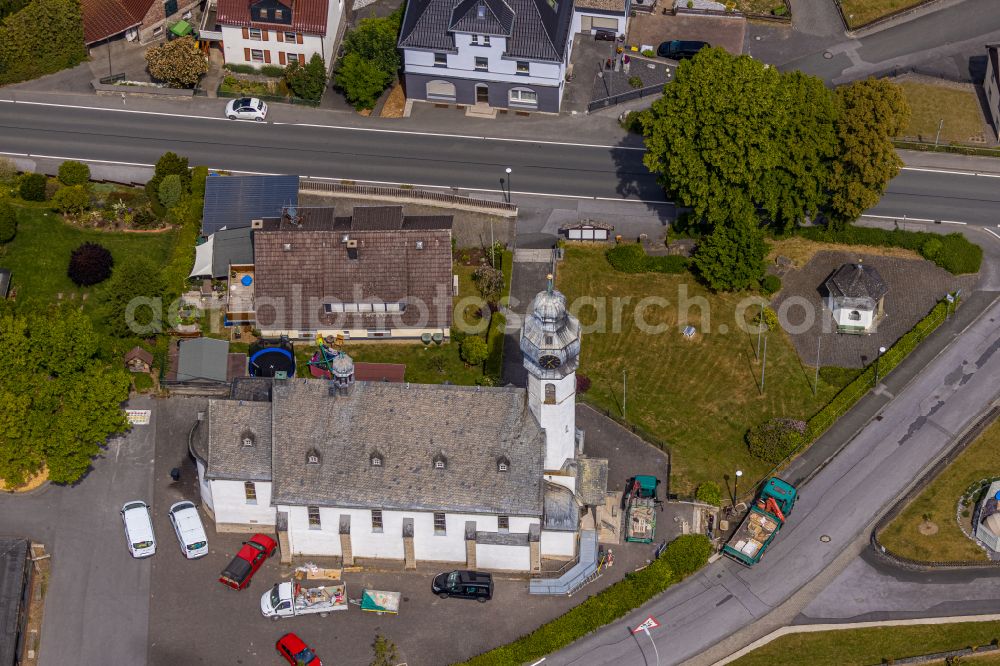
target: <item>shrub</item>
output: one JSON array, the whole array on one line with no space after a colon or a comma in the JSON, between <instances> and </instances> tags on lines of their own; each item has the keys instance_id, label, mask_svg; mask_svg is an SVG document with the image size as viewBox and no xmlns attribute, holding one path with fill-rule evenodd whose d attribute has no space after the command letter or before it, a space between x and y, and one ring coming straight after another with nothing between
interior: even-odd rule
<instances>
[{"instance_id":1,"label":"shrub","mask_svg":"<svg viewBox=\"0 0 1000 666\"><path fill-rule=\"evenodd\" d=\"M590 390L592 383L590 377L581 373L576 373L576 393L583 394Z\"/></svg>"},{"instance_id":2,"label":"shrub","mask_svg":"<svg viewBox=\"0 0 1000 666\"><path fill-rule=\"evenodd\" d=\"M641 55L645 56L646 57L655 57L655 51L651 49L646 49L642 51L641 50Z\"/></svg>"},{"instance_id":3,"label":"shrub","mask_svg":"<svg viewBox=\"0 0 1000 666\"><path fill-rule=\"evenodd\" d=\"M635 89L641 88L643 86L643 82L641 78L637 76L631 76L628 80L628 84Z\"/></svg>"},{"instance_id":4,"label":"shrub","mask_svg":"<svg viewBox=\"0 0 1000 666\"><path fill-rule=\"evenodd\" d=\"M17 214L16 210L12 204L5 200L0 200L0 244L10 242L15 237L17 229Z\"/></svg>"},{"instance_id":5,"label":"shrub","mask_svg":"<svg viewBox=\"0 0 1000 666\"><path fill-rule=\"evenodd\" d=\"M190 184L191 194L197 197L204 197L207 177L208 177L208 166L196 166L191 171L191 182Z\"/></svg>"},{"instance_id":6,"label":"shrub","mask_svg":"<svg viewBox=\"0 0 1000 666\"><path fill-rule=\"evenodd\" d=\"M772 15L780 17L786 16L788 12L788 8L784 5L779 5L772 9Z\"/></svg>"},{"instance_id":7,"label":"shrub","mask_svg":"<svg viewBox=\"0 0 1000 666\"><path fill-rule=\"evenodd\" d=\"M175 174L171 174L164 177L161 182L158 189L158 197L161 204L168 210L172 209L178 202L182 194L182 185L180 177Z\"/></svg>"},{"instance_id":8,"label":"shrub","mask_svg":"<svg viewBox=\"0 0 1000 666\"><path fill-rule=\"evenodd\" d=\"M706 536L699 534L686 534L678 537L669 543L661 557L676 574L682 577L686 577L704 566L712 552L712 544Z\"/></svg>"},{"instance_id":9,"label":"shrub","mask_svg":"<svg viewBox=\"0 0 1000 666\"><path fill-rule=\"evenodd\" d=\"M644 122L649 114L645 111L626 111L620 123L620 124L626 131L642 135L644 131Z\"/></svg>"},{"instance_id":10,"label":"shrub","mask_svg":"<svg viewBox=\"0 0 1000 666\"><path fill-rule=\"evenodd\" d=\"M46 201L46 189L47 179L44 174L36 173L25 173L22 176L19 186L19 196L26 201Z\"/></svg>"},{"instance_id":11,"label":"shrub","mask_svg":"<svg viewBox=\"0 0 1000 666\"><path fill-rule=\"evenodd\" d=\"M502 271L485 264L475 269L472 275L472 279L478 290L482 298L490 304L496 304L502 292L504 284L504 277Z\"/></svg>"},{"instance_id":12,"label":"shrub","mask_svg":"<svg viewBox=\"0 0 1000 666\"><path fill-rule=\"evenodd\" d=\"M489 354L489 350L485 341L480 336L470 336L461 342L460 349L460 356L468 365L475 366L481 365L485 361Z\"/></svg>"},{"instance_id":13,"label":"shrub","mask_svg":"<svg viewBox=\"0 0 1000 666\"><path fill-rule=\"evenodd\" d=\"M800 227L795 233L808 239L822 242L857 245L867 245L879 247L899 247L917 252L924 256L924 245L931 240L937 240L942 244L937 257L933 259L926 257L940 267L954 274L978 273L982 260L982 249L959 233L941 235L928 232L916 232L897 229L890 230L849 225L841 229L834 229L823 227ZM931 248L932 252L937 245L932 244Z\"/></svg>"},{"instance_id":14,"label":"shrub","mask_svg":"<svg viewBox=\"0 0 1000 666\"><path fill-rule=\"evenodd\" d=\"M356 53L348 53L341 60L335 76L336 86L342 90L348 102L358 110L373 108L378 98L389 84L391 76L377 67L374 63L366 60Z\"/></svg>"},{"instance_id":15,"label":"shrub","mask_svg":"<svg viewBox=\"0 0 1000 666\"><path fill-rule=\"evenodd\" d=\"M16 177L18 172L16 164L12 160L5 157L0 157L0 182L10 182Z\"/></svg>"},{"instance_id":16,"label":"shrub","mask_svg":"<svg viewBox=\"0 0 1000 666\"><path fill-rule=\"evenodd\" d=\"M505 338L506 318L502 312L496 311L492 315L487 335L487 342L489 354L486 360L485 373L490 376L497 378L497 385L503 373L503 355Z\"/></svg>"},{"instance_id":17,"label":"shrub","mask_svg":"<svg viewBox=\"0 0 1000 666\"><path fill-rule=\"evenodd\" d=\"M754 323L758 325L763 324L766 332L775 331L780 328L780 322L777 314L771 307L765 307L754 317Z\"/></svg>"},{"instance_id":18,"label":"shrub","mask_svg":"<svg viewBox=\"0 0 1000 666\"><path fill-rule=\"evenodd\" d=\"M195 40L190 37L185 37L148 48L145 55L148 71L153 78L166 82L169 86L177 88L194 88L202 76L208 72L208 58L197 48Z\"/></svg>"},{"instance_id":19,"label":"shrub","mask_svg":"<svg viewBox=\"0 0 1000 666\"><path fill-rule=\"evenodd\" d=\"M720 486L713 482L704 482L697 487L696 496L696 500L715 506L721 506L722 500L722 494Z\"/></svg>"},{"instance_id":20,"label":"shrub","mask_svg":"<svg viewBox=\"0 0 1000 666\"><path fill-rule=\"evenodd\" d=\"M77 285L83 287L95 285L107 279L111 276L114 263L113 258L109 250L97 243L87 242L77 247L71 254L67 273L69 278Z\"/></svg>"},{"instance_id":21,"label":"shrub","mask_svg":"<svg viewBox=\"0 0 1000 666\"><path fill-rule=\"evenodd\" d=\"M761 291L766 295L770 296L780 291L782 284L779 276L768 274L764 276L761 282Z\"/></svg>"},{"instance_id":22,"label":"shrub","mask_svg":"<svg viewBox=\"0 0 1000 666\"><path fill-rule=\"evenodd\" d=\"M259 73L263 75L278 78L283 77L286 71L285 66L269 64L260 66Z\"/></svg>"},{"instance_id":23,"label":"shrub","mask_svg":"<svg viewBox=\"0 0 1000 666\"><path fill-rule=\"evenodd\" d=\"M285 80L289 88L298 97L307 100L319 102L325 89L327 80L325 62L319 54L313 54L307 64L295 63L290 64L285 71Z\"/></svg>"},{"instance_id":24,"label":"shrub","mask_svg":"<svg viewBox=\"0 0 1000 666\"><path fill-rule=\"evenodd\" d=\"M803 421L784 418L773 418L762 424L753 427L745 434L751 455L772 464L780 462L796 451L806 443L807 424Z\"/></svg>"},{"instance_id":25,"label":"shrub","mask_svg":"<svg viewBox=\"0 0 1000 666\"><path fill-rule=\"evenodd\" d=\"M634 243L622 243L606 251L606 257L610 265L616 270L627 273L655 272L660 273L681 273L686 271L688 267L688 261L685 257L673 255L649 257L640 244Z\"/></svg>"},{"instance_id":26,"label":"shrub","mask_svg":"<svg viewBox=\"0 0 1000 666\"><path fill-rule=\"evenodd\" d=\"M56 192L52 199L53 206L58 211L65 214L75 215L89 209L91 205L90 193L86 187L82 185L72 185L74 186L62 187Z\"/></svg>"},{"instance_id":27,"label":"shrub","mask_svg":"<svg viewBox=\"0 0 1000 666\"><path fill-rule=\"evenodd\" d=\"M245 74L254 74L258 73L257 68L249 64L227 63L223 66L227 71Z\"/></svg>"},{"instance_id":28,"label":"shrub","mask_svg":"<svg viewBox=\"0 0 1000 666\"><path fill-rule=\"evenodd\" d=\"M64 185L68 186L79 185L83 185L89 182L91 175L90 169L87 165L77 161L67 160L60 165L58 172L58 180Z\"/></svg>"}]
</instances>

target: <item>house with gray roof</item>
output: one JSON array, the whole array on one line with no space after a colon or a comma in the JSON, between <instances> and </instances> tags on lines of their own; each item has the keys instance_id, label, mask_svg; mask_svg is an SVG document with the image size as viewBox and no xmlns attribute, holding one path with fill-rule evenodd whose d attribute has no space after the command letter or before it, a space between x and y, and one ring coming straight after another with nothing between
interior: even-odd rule
<instances>
[{"instance_id":1,"label":"house with gray roof","mask_svg":"<svg viewBox=\"0 0 1000 666\"><path fill-rule=\"evenodd\" d=\"M986 98L988 111L993 130L1000 140L1000 44L995 43L986 45L987 56L986 61L986 71L983 83L983 90Z\"/></svg>"},{"instance_id":2,"label":"house with gray roof","mask_svg":"<svg viewBox=\"0 0 1000 666\"><path fill-rule=\"evenodd\" d=\"M573 0L412 0L407 4L398 45L403 51L406 95L412 99L526 111L559 112L572 43L571 28L574 16Z\"/></svg>"},{"instance_id":3,"label":"house with gray roof","mask_svg":"<svg viewBox=\"0 0 1000 666\"><path fill-rule=\"evenodd\" d=\"M845 264L836 270L825 282L826 295L826 304L837 324L839 333L864 334L873 332L884 313L884 299L888 291L888 287L876 268L859 262Z\"/></svg>"},{"instance_id":4,"label":"house with gray roof","mask_svg":"<svg viewBox=\"0 0 1000 666\"><path fill-rule=\"evenodd\" d=\"M455 562L471 568L538 572L542 558L571 559L578 554L582 519L589 509L605 502L608 460L586 458L582 453L582 436L575 427L575 372L580 346L578 321L566 310L564 297L550 288L533 303L525 330L526 367L532 377L531 388L430 385L357 380L352 359L340 351L332 379L269 379L269 390L248 390L248 380L235 381L230 398L212 400L191 434L191 451L196 460L203 504L220 530L259 531L262 525L274 525L285 562L296 556L333 556L350 566L356 558L399 560L409 569L419 562Z\"/></svg>"}]
</instances>

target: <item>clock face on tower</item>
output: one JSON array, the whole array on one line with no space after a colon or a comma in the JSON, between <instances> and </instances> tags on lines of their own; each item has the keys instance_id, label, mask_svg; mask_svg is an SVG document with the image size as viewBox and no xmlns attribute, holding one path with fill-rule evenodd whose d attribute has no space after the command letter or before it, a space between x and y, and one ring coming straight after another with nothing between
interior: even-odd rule
<instances>
[{"instance_id":1,"label":"clock face on tower","mask_svg":"<svg viewBox=\"0 0 1000 666\"><path fill-rule=\"evenodd\" d=\"M544 355L539 358L539 364L541 368L552 370L557 369L561 365L561 361L557 356L551 355Z\"/></svg>"}]
</instances>

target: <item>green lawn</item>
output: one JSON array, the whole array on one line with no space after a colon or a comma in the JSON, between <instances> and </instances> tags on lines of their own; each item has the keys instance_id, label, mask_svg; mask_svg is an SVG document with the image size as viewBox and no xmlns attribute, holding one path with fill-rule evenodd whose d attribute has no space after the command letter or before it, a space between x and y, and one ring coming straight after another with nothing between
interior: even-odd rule
<instances>
[{"instance_id":1,"label":"green lawn","mask_svg":"<svg viewBox=\"0 0 1000 666\"><path fill-rule=\"evenodd\" d=\"M771 334L768 344L765 392L759 390L761 366L754 358L756 339L735 327L736 306L747 294L711 294L689 275L629 274L615 272L605 260L603 249L569 245L558 275L558 286L571 302L582 296L603 297L607 302L606 332L588 332L587 327L595 322L595 308L588 306L577 311L584 328L580 371L593 381L586 398L620 416L621 412L623 371L627 371L626 419L668 443L672 451L672 491L691 492L698 483L711 480L725 487L724 477L741 468L751 482L766 474L771 466L750 456L743 437L748 428L771 417L808 418L828 402L839 388L821 381L817 397L812 394L813 372L801 364L789 340L781 333ZM651 324L667 323L667 331L657 334L641 332L635 322L633 305L643 297L653 295L667 298L671 305L649 311L645 320ZM679 289L687 288L687 298L704 298L709 305L707 318L697 307L690 308L689 323L700 330L693 340L684 340L678 325ZM633 299L622 308L620 332L613 332L611 322L615 299ZM702 326L710 324L712 332L702 333Z\"/></svg>"},{"instance_id":2,"label":"green lawn","mask_svg":"<svg viewBox=\"0 0 1000 666\"><path fill-rule=\"evenodd\" d=\"M955 560L987 560L987 554L963 534L956 522L955 513L958 500L971 484L981 479L995 477L998 473L997 450L1000 445L1000 423L994 423L949 466L924 489L880 534L879 538L886 547L899 555L918 560L950 561ZM918 530L926 515L938 528L937 533L925 536Z\"/></svg>"},{"instance_id":3,"label":"green lawn","mask_svg":"<svg viewBox=\"0 0 1000 666\"><path fill-rule=\"evenodd\" d=\"M915 137L926 142L934 142L940 121L944 119L939 140L943 143L967 143L975 139L982 139L984 130L984 120L977 95L973 91L953 88L947 86L905 81L901 84L911 111L911 121L902 134L906 137Z\"/></svg>"},{"instance_id":4,"label":"green lawn","mask_svg":"<svg viewBox=\"0 0 1000 666\"><path fill-rule=\"evenodd\" d=\"M891 661L885 661L976 646L985 646L1000 638L1000 622L967 622L963 623L871 628L794 634L782 637L733 662L732 666L797 666L806 662L812 666L867 666ZM968 664L984 664L989 662L978 659L968 659ZM802 658L808 654L808 661ZM963 657L963 665L967 660Z\"/></svg>"},{"instance_id":5,"label":"green lawn","mask_svg":"<svg viewBox=\"0 0 1000 666\"><path fill-rule=\"evenodd\" d=\"M921 4L924 0L838 0L849 28L853 29L895 12Z\"/></svg>"}]
</instances>

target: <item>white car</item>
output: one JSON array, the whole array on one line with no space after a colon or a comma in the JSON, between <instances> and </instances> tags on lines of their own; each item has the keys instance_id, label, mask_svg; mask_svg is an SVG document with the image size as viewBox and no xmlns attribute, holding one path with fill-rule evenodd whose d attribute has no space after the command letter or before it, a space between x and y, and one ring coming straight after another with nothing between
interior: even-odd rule
<instances>
[{"instance_id":1,"label":"white car","mask_svg":"<svg viewBox=\"0 0 1000 666\"><path fill-rule=\"evenodd\" d=\"M156 545L148 504L140 500L125 503L120 513L124 524L128 547L134 558L142 558L151 556L155 553Z\"/></svg>"},{"instance_id":2,"label":"white car","mask_svg":"<svg viewBox=\"0 0 1000 666\"><path fill-rule=\"evenodd\" d=\"M266 119L268 108L266 103L256 98L238 98L230 100L226 108L226 116L231 120L239 119L254 120L262 122Z\"/></svg>"},{"instance_id":3,"label":"white car","mask_svg":"<svg viewBox=\"0 0 1000 666\"><path fill-rule=\"evenodd\" d=\"M170 507L168 514L178 539L183 554L189 559L195 559L208 554L207 539L203 525L195 505L189 501L180 501Z\"/></svg>"}]
</instances>

